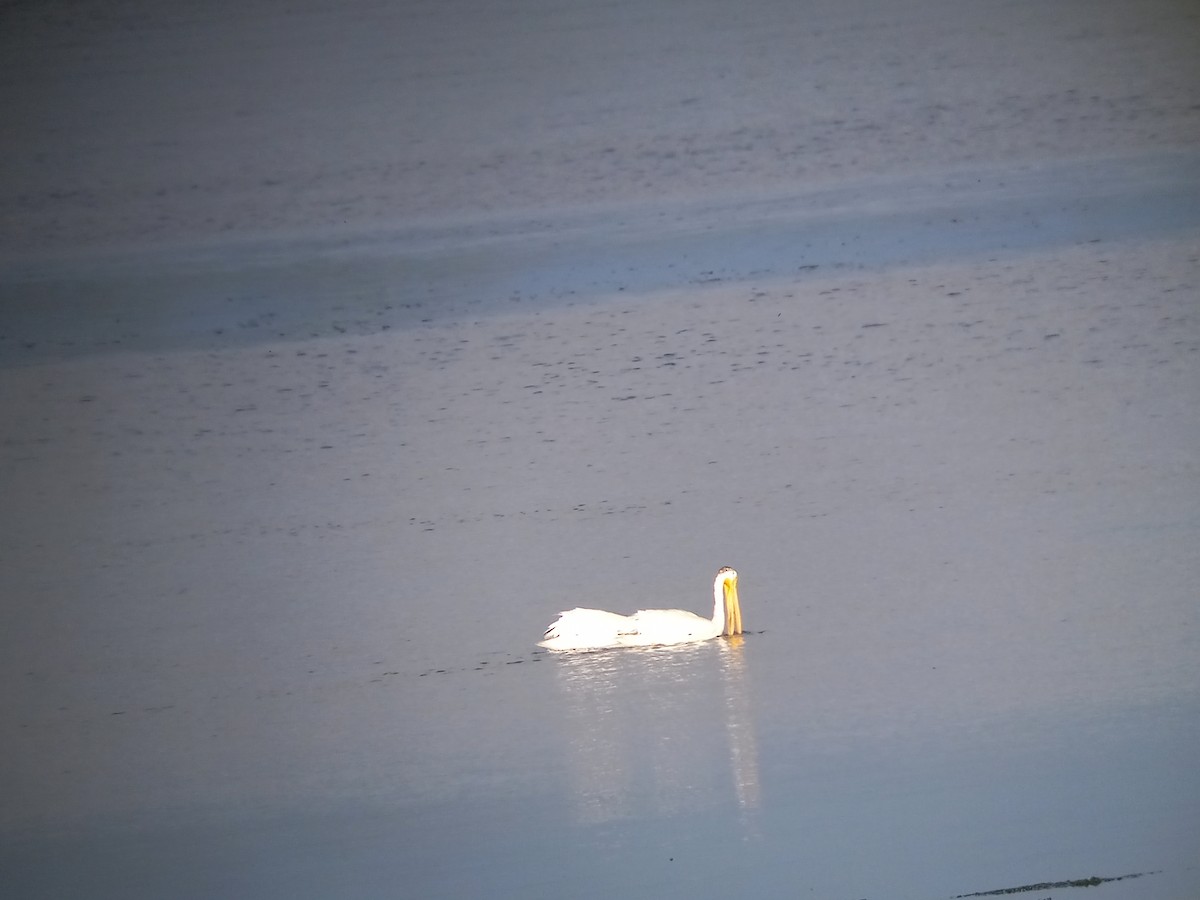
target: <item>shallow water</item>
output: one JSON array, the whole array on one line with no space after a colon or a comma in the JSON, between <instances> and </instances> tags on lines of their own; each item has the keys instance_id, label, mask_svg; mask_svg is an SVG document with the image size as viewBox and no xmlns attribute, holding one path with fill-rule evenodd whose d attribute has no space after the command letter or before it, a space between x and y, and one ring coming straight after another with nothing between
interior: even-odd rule
<instances>
[{"instance_id":1,"label":"shallow water","mask_svg":"<svg viewBox=\"0 0 1200 900\"><path fill-rule=\"evenodd\" d=\"M1179 152L1123 158L1102 158L1028 166L1021 170L970 167L804 191L563 211L541 216L503 216L405 228L240 240L0 263L1 364L12 365L102 353L248 345L312 339L331 332L358 335L436 323L463 323L516 311L550 310L624 292L631 298L678 287L793 279L798 283L861 270L872 272L953 261L986 261L1048 248L1167 236L1200 225L1200 154Z\"/></svg>"},{"instance_id":2,"label":"shallow water","mask_svg":"<svg viewBox=\"0 0 1200 900\"><path fill-rule=\"evenodd\" d=\"M16 897L948 897L1036 885L1027 897L1180 898L1200 896L1200 636L1195 587L1200 581L1200 352L1195 14L1171 2L1078 7L950 3L810 5L798 19L794 3L543 3L535 26L514 11L314 2L226 14L154 3L80 16L11 3L0 39L13 59L0 93L13 100L0 212L0 886ZM533 646L561 608L709 607L711 576L724 563L739 568L747 636L674 650L552 655Z\"/></svg>"},{"instance_id":3,"label":"shallow water","mask_svg":"<svg viewBox=\"0 0 1200 900\"><path fill-rule=\"evenodd\" d=\"M3 542L23 564L3 568L5 696L4 870L17 895L423 896L727 892L777 895L945 897L1018 885L1155 872L1095 889L1107 897L1181 897L1196 887L1198 678L1195 329L1187 291L1197 259L1186 242L1090 246L1013 261L661 296L499 316L482 323L219 351L108 355L4 370L11 393ZM533 648L542 628L564 607L706 606L710 575L722 563L739 567L748 636L682 650L556 656Z\"/></svg>"},{"instance_id":4,"label":"shallow water","mask_svg":"<svg viewBox=\"0 0 1200 900\"><path fill-rule=\"evenodd\" d=\"M794 652L779 636L755 634L688 649L526 657L523 663L417 676L392 684L392 721L375 725L395 733L396 743L361 770L364 796L353 802L295 795L269 809L161 815L139 827L110 827L7 845L6 876L21 896L331 896L607 896L624 891L674 897L718 894L941 897L1047 881L1154 873L1089 890L1088 896L1123 898L1183 896L1196 884L1194 853L1200 815L1191 769L1199 730L1196 707L1170 702L1098 709L1082 704L1004 715L973 711L880 715L877 692L862 695L795 677ZM345 750L364 744L364 734L343 730L336 742ZM929 670L927 701L939 700L939 678ZM432 703L442 712L421 715L417 708Z\"/></svg>"},{"instance_id":5,"label":"shallow water","mask_svg":"<svg viewBox=\"0 0 1200 900\"><path fill-rule=\"evenodd\" d=\"M1200 787L1193 768L1200 727L1200 632L1196 618L1198 325L1192 304L1200 259L1188 231L1151 241L1094 243L979 261L728 283L518 310L369 334L84 356L6 367L4 547L22 564L0 568L4 721L3 870L19 896L424 896L639 893L942 897L1027 885L1153 872L1088 889L1103 897L1176 897L1195 893ZM533 646L560 608L708 607L711 574L723 563L738 567L747 636L679 650L553 655Z\"/></svg>"}]
</instances>

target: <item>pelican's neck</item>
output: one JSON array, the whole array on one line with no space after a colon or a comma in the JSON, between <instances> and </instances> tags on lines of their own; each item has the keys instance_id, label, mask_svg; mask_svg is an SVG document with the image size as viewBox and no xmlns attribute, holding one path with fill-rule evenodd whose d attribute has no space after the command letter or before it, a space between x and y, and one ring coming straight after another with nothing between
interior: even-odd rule
<instances>
[{"instance_id":1,"label":"pelican's neck","mask_svg":"<svg viewBox=\"0 0 1200 900\"><path fill-rule=\"evenodd\" d=\"M723 571L716 578L714 582L714 612L712 620L714 624L719 627L719 634L725 632L725 616L724 587L725 575Z\"/></svg>"}]
</instances>

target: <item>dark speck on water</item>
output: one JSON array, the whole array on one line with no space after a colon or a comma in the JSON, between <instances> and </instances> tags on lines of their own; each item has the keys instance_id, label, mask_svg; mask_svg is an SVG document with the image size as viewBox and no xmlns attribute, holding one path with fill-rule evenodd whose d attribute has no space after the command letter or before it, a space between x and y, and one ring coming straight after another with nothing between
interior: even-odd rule
<instances>
[{"instance_id":1,"label":"dark speck on water","mask_svg":"<svg viewBox=\"0 0 1200 900\"><path fill-rule=\"evenodd\" d=\"M1059 888L1094 887L1102 884L1138 878L1155 873L1151 872L1138 872L1119 876L1107 877L1092 876L1085 878L1051 882L1045 882L1015 887L966 894L956 895L955 900L965 900L963 898L997 896Z\"/></svg>"}]
</instances>

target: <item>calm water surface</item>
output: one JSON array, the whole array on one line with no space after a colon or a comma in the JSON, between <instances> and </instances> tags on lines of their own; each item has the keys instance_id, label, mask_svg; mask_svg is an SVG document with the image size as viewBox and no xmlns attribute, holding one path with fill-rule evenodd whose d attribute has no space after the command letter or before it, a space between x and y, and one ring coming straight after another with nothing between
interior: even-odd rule
<instances>
[{"instance_id":1,"label":"calm water surface","mask_svg":"<svg viewBox=\"0 0 1200 900\"><path fill-rule=\"evenodd\" d=\"M1088 897L1182 897L1198 882L1194 864L1200 805L1193 769L1200 721L1195 703L1157 701L1113 708L1050 704L1030 713L933 708L954 693L929 669L925 698L906 710L879 708L891 688L857 696L843 686L798 678L795 646L778 634L764 633L680 649L554 655L533 651L522 657L410 677L391 696L405 741L384 757L362 760L365 800L303 802L290 808L236 810L36 840L4 855L21 896L513 896L703 896L942 897L1038 882L1155 872L1098 888ZM369 743L362 734L346 733L338 743ZM359 727L367 727L373 709L358 708ZM814 667L835 675L839 663L827 660ZM442 709L440 718L419 713L427 703Z\"/></svg>"},{"instance_id":2,"label":"calm water surface","mask_svg":"<svg viewBox=\"0 0 1200 900\"><path fill-rule=\"evenodd\" d=\"M1200 892L1198 556L1196 246L1187 238L1088 244L993 260L702 286L348 334L338 318L318 337L128 352L115 348L7 367L1 547L22 564L1 566L0 867L10 894L23 897L352 897L706 896L934 898L1086 878L1141 875L1087 889L1089 898L1183 898ZM556 611L574 606L707 608L712 574L723 563L739 568L747 636L685 649L554 655L533 646Z\"/></svg>"}]
</instances>

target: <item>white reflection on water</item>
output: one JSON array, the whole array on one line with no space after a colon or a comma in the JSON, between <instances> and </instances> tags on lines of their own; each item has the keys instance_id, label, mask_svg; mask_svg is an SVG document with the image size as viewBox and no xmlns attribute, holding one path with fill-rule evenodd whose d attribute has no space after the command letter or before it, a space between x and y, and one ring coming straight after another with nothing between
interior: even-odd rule
<instances>
[{"instance_id":1,"label":"white reflection on water","mask_svg":"<svg viewBox=\"0 0 1200 900\"><path fill-rule=\"evenodd\" d=\"M748 689L743 635L737 635L718 642L722 679L725 690L725 725L728 736L732 776L738 804L742 810L755 809L759 806L761 796L759 772L759 756Z\"/></svg>"},{"instance_id":2,"label":"white reflection on water","mask_svg":"<svg viewBox=\"0 0 1200 900\"><path fill-rule=\"evenodd\" d=\"M732 799L743 812L757 808L760 802L759 765L743 638L735 637L692 646L555 654L555 672L562 699L561 720L568 747L567 767L574 816L580 824L595 824L649 814L672 815L716 805Z\"/></svg>"}]
</instances>

